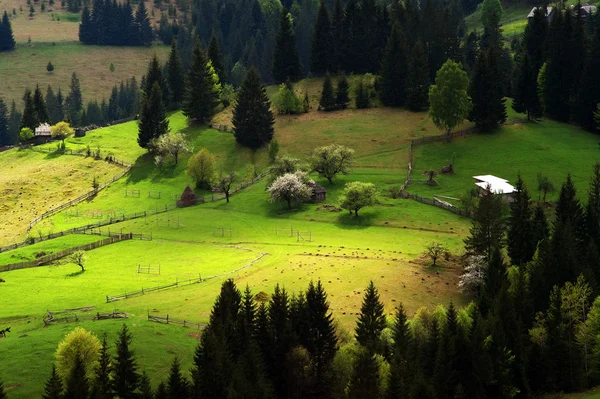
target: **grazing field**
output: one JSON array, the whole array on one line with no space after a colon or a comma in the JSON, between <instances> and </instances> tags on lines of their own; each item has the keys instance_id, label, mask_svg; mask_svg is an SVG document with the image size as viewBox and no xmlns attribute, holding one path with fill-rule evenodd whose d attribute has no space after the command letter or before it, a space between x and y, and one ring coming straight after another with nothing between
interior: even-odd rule
<instances>
[{"instance_id":1,"label":"grazing field","mask_svg":"<svg viewBox=\"0 0 600 399\"><path fill-rule=\"evenodd\" d=\"M81 235L77 234L57 238L47 241L43 241L36 244L25 246L18 249L0 253L0 266L3 265L27 261L33 260L42 254L48 255L65 249L98 241L102 238L94 235Z\"/></svg>"},{"instance_id":2,"label":"grazing field","mask_svg":"<svg viewBox=\"0 0 600 399\"><path fill-rule=\"evenodd\" d=\"M24 239L28 224L31 220L50 209L75 198L91 190L94 177L101 183L106 181L121 171L121 168L102 161L77 156L65 155L45 154L28 150L20 150L14 149L0 153L0 193L2 200L0 207L0 245L10 244ZM32 234L37 234L35 227Z\"/></svg>"},{"instance_id":3,"label":"grazing field","mask_svg":"<svg viewBox=\"0 0 600 399\"><path fill-rule=\"evenodd\" d=\"M537 174L541 173L549 177L557 191L548 195L547 200L556 200L561 185L570 172L578 191L579 197L585 198L593 166L600 158L599 137L569 125L547 120L542 122L531 122L508 125L491 134L471 134L464 138L454 140L451 144L440 143L417 146L414 152L413 179L415 182L409 186L408 191L431 198L434 194L455 197L459 197L474 186L472 176L490 174L507 179L514 184L520 172L533 198L537 200ZM421 184L427 179L422 173L427 170L439 170L445 165L450 163L454 155L455 175L439 175L434 178L440 183L436 186Z\"/></svg>"},{"instance_id":4,"label":"grazing field","mask_svg":"<svg viewBox=\"0 0 600 399\"><path fill-rule=\"evenodd\" d=\"M32 47L18 46L14 51L3 53L0 59L0 77L3 83L2 98L10 103L13 99L17 102L18 108L22 109L22 103L21 99L26 88L34 89L38 83L45 94L48 85L51 85L55 93L61 88L64 96L68 95L72 72L76 72L80 80L84 102L104 99L108 100L113 86L118 85L121 81L135 76L139 83L142 75L146 72L147 64L155 52L161 61L167 60L168 46L138 47L125 47L93 46L76 43L54 45L33 43ZM48 73L46 69L48 62L52 62L55 68L52 73ZM114 73L110 71L111 62L115 66Z\"/></svg>"}]
</instances>

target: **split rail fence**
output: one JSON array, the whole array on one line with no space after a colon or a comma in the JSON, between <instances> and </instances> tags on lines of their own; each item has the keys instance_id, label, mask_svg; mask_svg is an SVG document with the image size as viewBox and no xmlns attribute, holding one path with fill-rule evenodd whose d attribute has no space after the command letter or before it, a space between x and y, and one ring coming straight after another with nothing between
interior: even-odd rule
<instances>
[{"instance_id":1,"label":"split rail fence","mask_svg":"<svg viewBox=\"0 0 600 399\"><path fill-rule=\"evenodd\" d=\"M181 325L184 327L189 327L197 329L202 329L207 325L204 323L200 323L187 320L183 319L170 318L168 314L164 317L155 316L148 314L148 320L151 321L163 324L174 324Z\"/></svg>"}]
</instances>

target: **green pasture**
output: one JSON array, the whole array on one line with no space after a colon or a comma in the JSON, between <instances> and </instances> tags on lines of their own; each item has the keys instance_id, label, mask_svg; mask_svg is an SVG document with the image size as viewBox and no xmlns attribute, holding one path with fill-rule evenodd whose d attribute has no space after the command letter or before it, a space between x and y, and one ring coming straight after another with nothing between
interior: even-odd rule
<instances>
[{"instance_id":1,"label":"green pasture","mask_svg":"<svg viewBox=\"0 0 600 399\"><path fill-rule=\"evenodd\" d=\"M61 237L51 240L45 241L35 244L26 246L10 251L0 253L0 265L22 262L36 259L36 254L39 254L39 256L51 254L59 251L77 246L86 244L101 240L102 237L91 235L80 235L78 234Z\"/></svg>"},{"instance_id":2,"label":"green pasture","mask_svg":"<svg viewBox=\"0 0 600 399\"><path fill-rule=\"evenodd\" d=\"M514 184L520 173L534 200L538 198L537 183L537 174L541 173L549 177L557 190L548 196L548 200L556 200L561 185L570 172L577 189L580 198L586 198L588 183L592 173L593 166L600 158L599 137L570 125L547 120L542 122L530 122L507 125L490 134L470 134L465 138L455 139L451 144L439 143L417 146L414 151L413 182L408 189L411 193L431 197L435 194L454 197L459 197L475 186L472 176L491 174L508 180ZM438 175L434 178L440 183L436 187L422 184L427 179L423 172L427 170L439 170L445 165L450 163L454 156L455 175Z\"/></svg>"}]
</instances>

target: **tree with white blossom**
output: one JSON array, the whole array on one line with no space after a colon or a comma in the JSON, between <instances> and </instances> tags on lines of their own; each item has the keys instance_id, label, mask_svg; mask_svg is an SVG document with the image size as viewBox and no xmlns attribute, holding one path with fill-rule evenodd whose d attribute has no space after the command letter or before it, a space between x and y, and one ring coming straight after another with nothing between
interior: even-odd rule
<instances>
[{"instance_id":1,"label":"tree with white blossom","mask_svg":"<svg viewBox=\"0 0 600 399\"><path fill-rule=\"evenodd\" d=\"M464 268L464 272L459 278L458 288L463 292L473 293L475 294L479 293L480 289L484 282L485 275L488 267L488 263L485 255L475 255L469 257L466 267Z\"/></svg>"},{"instance_id":2,"label":"tree with white blossom","mask_svg":"<svg viewBox=\"0 0 600 399\"><path fill-rule=\"evenodd\" d=\"M312 192L311 188L307 186L307 176L305 172L297 171L294 173L287 173L277 178L268 189L272 202L280 200L285 201L288 205L288 209L292 209L293 203L297 203L309 200L311 198Z\"/></svg>"}]
</instances>

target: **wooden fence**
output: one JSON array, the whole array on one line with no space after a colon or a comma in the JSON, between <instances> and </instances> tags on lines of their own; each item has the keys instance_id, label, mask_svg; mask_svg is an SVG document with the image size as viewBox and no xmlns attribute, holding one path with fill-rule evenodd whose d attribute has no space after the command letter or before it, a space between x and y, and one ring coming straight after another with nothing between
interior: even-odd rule
<instances>
[{"instance_id":1,"label":"wooden fence","mask_svg":"<svg viewBox=\"0 0 600 399\"><path fill-rule=\"evenodd\" d=\"M4 272L14 270L41 266L49 262L62 258L80 250L90 250L125 240L129 240L132 239L132 233L127 233L125 234L120 234L106 238L102 240L79 246L70 248L47 255L41 257L35 260L11 264L0 266L0 272Z\"/></svg>"},{"instance_id":2,"label":"wooden fence","mask_svg":"<svg viewBox=\"0 0 600 399\"><path fill-rule=\"evenodd\" d=\"M124 319L129 317L126 313L115 310L109 313L101 313L97 312L94 314L89 312L95 307L92 306L84 308L69 309L62 311L47 311L47 315L43 318L44 326L56 323L65 322L65 323L72 322L76 322L82 320L95 320Z\"/></svg>"},{"instance_id":3,"label":"wooden fence","mask_svg":"<svg viewBox=\"0 0 600 399\"><path fill-rule=\"evenodd\" d=\"M425 204L430 205L436 206L450 211L456 214L466 217L470 217L472 216L471 212L465 211L446 202L438 200L435 198L431 198L423 197L416 195L404 191L400 193L400 197L407 199L412 199Z\"/></svg>"},{"instance_id":4,"label":"wooden fence","mask_svg":"<svg viewBox=\"0 0 600 399\"><path fill-rule=\"evenodd\" d=\"M206 324L204 323L193 322L188 320L182 319L170 318L168 314L164 317L155 316L148 314L148 320L151 321L163 324L173 324L182 325L185 327L189 327L197 329L201 329L205 327Z\"/></svg>"}]
</instances>

